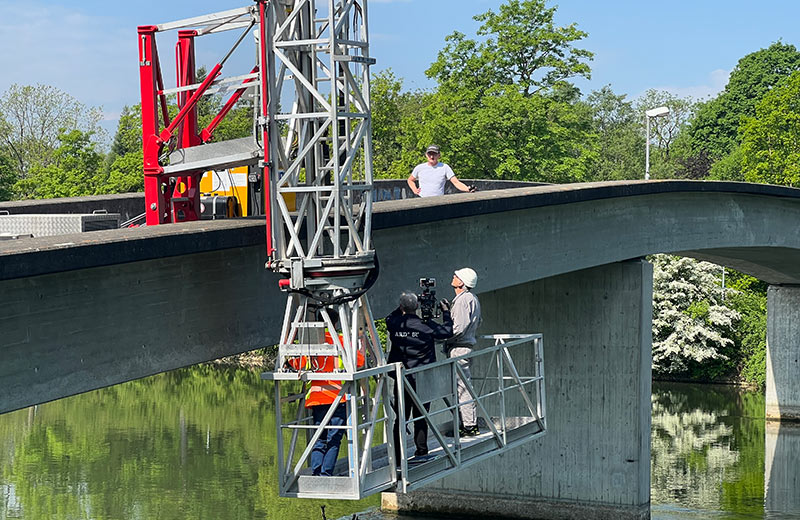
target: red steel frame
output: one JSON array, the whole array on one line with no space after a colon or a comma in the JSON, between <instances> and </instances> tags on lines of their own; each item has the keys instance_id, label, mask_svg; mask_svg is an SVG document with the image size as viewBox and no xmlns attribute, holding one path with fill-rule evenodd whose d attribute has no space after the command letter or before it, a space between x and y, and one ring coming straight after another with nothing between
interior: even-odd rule
<instances>
[{"instance_id":1,"label":"red steel frame","mask_svg":"<svg viewBox=\"0 0 800 520\"><path fill-rule=\"evenodd\" d=\"M198 131L197 105L199 100L221 73L223 62L217 63L195 90L180 91L177 95L178 114L170 120L155 36L159 29L153 25L138 26L143 148L143 162L146 210L146 224L151 225L198 220L201 212L199 183L204 171L189 171L177 176L165 173L159 159L176 148L186 148L200 145L212 139L214 131L245 91L252 78L246 79L205 129ZM196 84L196 71L194 39L199 34L193 30L180 30L176 50L176 71L178 88ZM267 114L267 88L262 80L261 104L259 108L262 116ZM257 0L259 5L259 17L262 36L265 19L265 0ZM268 251L272 252L271 221L267 210ZM259 55L263 64L265 57L265 45L262 37ZM264 178L269 179L268 157L264 158ZM268 143L268 130L264 124L263 143ZM269 183L265 182L265 199L269 202ZM257 65L250 73L260 71Z\"/></svg>"}]
</instances>

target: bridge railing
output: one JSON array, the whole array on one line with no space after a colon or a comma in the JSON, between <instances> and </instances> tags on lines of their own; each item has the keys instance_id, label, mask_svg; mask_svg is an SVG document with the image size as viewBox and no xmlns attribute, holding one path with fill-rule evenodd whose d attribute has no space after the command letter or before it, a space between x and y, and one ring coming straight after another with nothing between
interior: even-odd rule
<instances>
[{"instance_id":1,"label":"bridge railing","mask_svg":"<svg viewBox=\"0 0 800 520\"><path fill-rule=\"evenodd\" d=\"M482 342L470 354L411 369L395 364L361 370L355 373L271 372L261 376L276 383L276 422L278 438L279 493L286 497L336 499L359 499L378 492L392 489L407 492L543 435L546 431L546 412L542 334L499 334L483 337ZM340 457L331 476L314 476L309 468L314 444L330 432L344 429ZM305 391L314 380L340 380L342 385L335 405L326 406L324 418L316 425L309 410L305 406ZM410 457L413 446L410 433L418 420L428 424L428 457ZM480 432L466 436L460 433L459 406L475 403ZM346 419L342 425L332 425L339 398L346 402ZM397 450L392 432L398 417L402 419ZM458 402L458 383L463 383L470 397ZM422 413L406 421L405 411L413 405ZM468 377L463 367L466 360L471 362L472 377Z\"/></svg>"}]
</instances>

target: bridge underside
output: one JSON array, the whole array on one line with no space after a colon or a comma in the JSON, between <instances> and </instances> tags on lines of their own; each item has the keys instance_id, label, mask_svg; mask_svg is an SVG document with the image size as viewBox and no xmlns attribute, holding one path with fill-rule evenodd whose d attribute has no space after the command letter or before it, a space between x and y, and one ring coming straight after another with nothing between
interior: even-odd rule
<instances>
[{"instance_id":1,"label":"bridge underside","mask_svg":"<svg viewBox=\"0 0 800 520\"><path fill-rule=\"evenodd\" d=\"M784 247L731 247L729 248L714 248L697 251L678 251L673 254L699 259L728 267L766 281L773 285L792 284L798 284L796 273L800 264L800 250Z\"/></svg>"}]
</instances>

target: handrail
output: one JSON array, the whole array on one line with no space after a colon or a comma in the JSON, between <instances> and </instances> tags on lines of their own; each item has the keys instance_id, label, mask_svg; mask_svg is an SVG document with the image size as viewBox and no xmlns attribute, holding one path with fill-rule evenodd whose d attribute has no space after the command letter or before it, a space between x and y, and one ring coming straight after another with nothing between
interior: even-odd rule
<instances>
[{"instance_id":1,"label":"handrail","mask_svg":"<svg viewBox=\"0 0 800 520\"><path fill-rule=\"evenodd\" d=\"M261 378L274 380L276 391L281 496L307 498L359 499L376 492L394 488L404 493L544 434L546 430L541 334L507 335L481 337L481 344L468 354L409 369L398 363L377 366L348 374L326 373L329 379L342 379L339 396L346 399L348 420L341 427L328 424L338 402L327 409L321 425L311 424L311 417L304 407L304 390L309 383L307 373L264 373ZM334 477L313 477L305 466L309 460L313 444L325 430L345 430L348 457L338 461ZM428 445L431 458L418 463L406 453L407 429L418 421L426 421L430 433ZM463 437L459 434L458 407L475 402L481 430L477 436ZM514 354L528 349L529 363L519 368L514 362ZM466 358L473 362L473 373L483 372L469 380L460 365ZM459 402L456 389L458 381L464 381L470 398ZM280 386L288 384L302 385L303 393L285 395ZM311 433L309 444L301 449L298 445L300 431ZM420 416L405 420L405 411L409 405L421 411ZM394 447L393 433L399 420L400 446ZM287 450L283 443L283 434L291 431L291 441ZM416 379L416 391L409 383L410 378ZM395 461L395 451L399 451L401 458ZM283 422L284 415L295 417ZM393 400L398 416L393 412ZM494 344L485 345L487 339Z\"/></svg>"}]
</instances>

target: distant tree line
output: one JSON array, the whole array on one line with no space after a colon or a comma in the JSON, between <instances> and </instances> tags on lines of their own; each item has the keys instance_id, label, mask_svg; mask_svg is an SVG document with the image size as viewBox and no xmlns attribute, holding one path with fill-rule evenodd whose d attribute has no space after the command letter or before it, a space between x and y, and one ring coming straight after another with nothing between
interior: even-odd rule
<instances>
[{"instance_id":1,"label":"distant tree line","mask_svg":"<svg viewBox=\"0 0 800 520\"><path fill-rule=\"evenodd\" d=\"M403 80L387 69L374 74L371 85L374 170L378 178L405 178L422 157L422 152L430 142L442 146L442 157L461 178L509 179L557 183L641 179L645 169L645 110L666 104L670 116L651 119L651 177L657 179L713 179L800 186L800 51L779 41L740 59L723 91L709 100L682 99L664 91L649 90L633 102L607 86L583 96L572 80L591 77L592 52L579 46L587 35L574 24L560 26L554 23L555 7L548 7L545 0L508 0L499 7L474 17L481 25L473 37L454 31L425 73L437 86L427 90L404 91ZM84 106L53 86L13 86L0 97L0 200L139 191L143 189L140 111L136 104L124 109L109 150L104 152L99 109ZM675 320L670 327L662 322L663 314L654 316L654 368L658 374L705 379L738 378L763 385L765 338L766 285L750 277L729 271L729 292L722 303L709 288L693 292L695 300L659 296L659 291L682 285L666 283L658 289L654 308L663 313L669 301ZM689 281L701 287L720 283L721 270L697 262L667 257L655 260L656 278ZM251 134L253 106L242 101L215 134L219 140ZM199 107L201 125L210 121L223 100L210 96ZM717 335L690 338L688 331L704 331Z\"/></svg>"},{"instance_id":2,"label":"distant tree line","mask_svg":"<svg viewBox=\"0 0 800 520\"><path fill-rule=\"evenodd\" d=\"M13 84L0 98L0 200L35 199L143 191L143 172L141 110L139 104L124 107L119 119L117 130L109 147L106 134L99 125L102 113L98 107L87 107L56 87L45 85L22 86ZM252 103L246 100L238 103L221 123L214 134L214 139L223 140L252 134ZM218 96L205 96L198 105L198 118L201 128L208 124L222 107L223 99ZM177 107L173 96L168 103L170 118L177 114ZM199 82L205 77L205 70L201 68L197 72Z\"/></svg>"}]
</instances>

